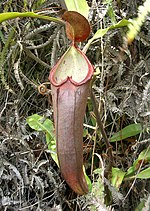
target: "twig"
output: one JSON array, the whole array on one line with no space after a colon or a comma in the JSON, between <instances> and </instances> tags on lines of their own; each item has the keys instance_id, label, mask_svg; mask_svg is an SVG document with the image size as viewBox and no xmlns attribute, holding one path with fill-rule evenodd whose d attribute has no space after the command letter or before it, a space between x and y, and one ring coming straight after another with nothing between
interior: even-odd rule
<instances>
[{"instance_id":1,"label":"twig","mask_svg":"<svg viewBox=\"0 0 150 211\"><path fill-rule=\"evenodd\" d=\"M91 176L93 174L94 164L94 158L96 153L95 152L96 144L97 134L98 126L96 122L95 132L94 139L93 149L91 163Z\"/></svg>"},{"instance_id":2,"label":"twig","mask_svg":"<svg viewBox=\"0 0 150 211\"><path fill-rule=\"evenodd\" d=\"M92 90L92 87L90 93L92 103L94 108L94 110L96 117L97 123L101 132L106 145L109 157L109 162L108 169L107 169L109 173L109 169L110 171L114 162L112 151L112 145L110 144L104 128L103 125L102 121L101 120L97 105L95 96Z\"/></svg>"},{"instance_id":3,"label":"twig","mask_svg":"<svg viewBox=\"0 0 150 211\"><path fill-rule=\"evenodd\" d=\"M38 45L26 46L27 47L25 48L30 50L43 48L52 42L56 36L55 34L53 35L51 35L46 42ZM25 44L26 44L26 43L25 42Z\"/></svg>"},{"instance_id":4,"label":"twig","mask_svg":"<svg viewBox=\"0 0 150 211\"><path fill-rule=\"evenodd\" d=\"M31 39L36 35L42 32L46 31L56 25L56 23L51 22L50 24L46 24L41 26L38 28L37 28L30 32L25 36L25 40L27 40Z\"/></svg>"},{"instance_id":5,"label":"twig","mask_svg":"<svg viewBox=\"0 0 150 211\"><path fill-rule=\"evenodd\" d=\"M7 93L4 107L0 113L0 120L1 118L1 117L8 104L8 99L9 91L7 91Z\"/></svg>"},{"instance_id":6,"label":"twig","mask_svg":"<svg viewBox=\"0 0 150 211\"><path fill-rule=\"evenodd\" d=\"M23 48L24 50L30 58L34 59L36 62L49 69L52 67L46 63L39 58L34 55L31 51L24 47Z\"/></svg>"}]
</instances>

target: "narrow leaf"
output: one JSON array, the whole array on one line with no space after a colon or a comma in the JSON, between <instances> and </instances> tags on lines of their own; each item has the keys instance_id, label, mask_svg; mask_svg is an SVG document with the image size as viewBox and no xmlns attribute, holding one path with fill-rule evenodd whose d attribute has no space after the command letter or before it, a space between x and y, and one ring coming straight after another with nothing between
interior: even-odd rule
<instances>
[{"instance_id":1,"label":"narrow leaf","mask_svg":"<svg viewBox=\"0 0 150 211\"><path fill-rule=\"evenodd\" d=\"M92 38L88 40L88 42L83 49L83 51L85 54L88 48L89 48L93 41L102 37L106 34L109 29L110 28L105 28L107 29L100 29L96 32Z\"/></svg>"},{"instance_id":2,"label":"narrow leaf","mask_svg":"<svg viewBox=\"0 0 150 211\"><path fill-rule=\"evenodd\" d=\"M122 20L115 24L109 27L104 29L100 29L96 32L92 38L88 40L88 42L85 46L83 50L83 51L85 54L87 50L94 40L98 39L104 36L108 31L109 30L123 27L128 26L128 24L132 23L131 22L125 19L122 19Z\"/></svg>"},{"instance_id":3,"label":"narrow leaf","mask_svg":"<svg viewBox=\"0 0 150 211\"><path fill-rule=\"evenodd\" d=\"M110 142L114 142L122 140L132 136L134 136L142 132L142 127L140 123L136 124L132 124L127 126L120 131L116 133L111 137Z\"/></svg>"},{"instance_id":4,"label":"narrow leaf","mask_svg":"<svg viewBox=\"0 0 150 211\"><path fill-rule=\"evenodd\" d=\"M102 37L106 34L109 29L110 28L106 28L104 29L100 29L96 32L92 38L92 40L94 40Z\"/></svg>"},{"instance_id":5,"label":"narrow leaf","mask_svg":"<svg viewBox=\"0 0 150 211\"><path fill-rule=\"evenodd\" d=\"M3 43L4 45L5 43L5 39L3 34L1 30L0 31L0 39Z\"/></svg>"},{"instance_id":6,"label":"narrow leaf","mask_svg":"<svg viewBox=\"0 0 150 211\"><path fill-rule=\"evenodd\" d=\"M141 162L143 162L144 165L145 161L148 162L150 161L150 147L149 149L145 149L140 153L138 157L134 162L132 166L128 169L126 174L125 177L132 177L139 168L141 166Z\"/></svg>"},{"instance_id":7,"label":"narrow leaf","mask_svg":"<svg viewBox=\"0 0 150 211\"><path fill-rule=\"evenodd\" d=\"M130 177L131 177L135 174L136 168L135 170L135 166L131 166L127 171L125 177L125 178Z\"/></svg>"},{"instance_id":8,"label":"narrow leaf","mask_svg":"<svg viewBox=\"0 0 150 211\"><path fill-rule=\"evenodd\" d=\"M65 0L65 1L68 11L75 11L81 14L86 18L88 19L89 9L89 7L86 0Z\"/></svg>"},{"instance_id":9,"label":"narrow leaf","mask_svg":"<svg viewBox=\"0 0 150 211\"><path fill-rule=\"evenodd\" d=\"M150 160L150 148L147 149L143 150L139 155L137 159L134 161L133 166L135 170L138 170L141 165L142 161L144 165L146 163L144 162L149 162Z\"/></svg>"},{"instance_id":10,"label":"narrow leaf","mask_svg":"<svg viewBox=\"0 0 150 211\"><path fill-rule=\"evenodd\" d=\"M59 18L55 18L53 17L40 15L36 13L32 12L26 12L22 13L18 12L7 12L5 13L0 13L0 23L4 21L5 21L19 17L22 18L20 17L25 17L38 18L51 21L59 23L64 24L64 21Z\"/></svg>"},{"instance_id":11,"label":"narrow leaf","mask_svg":"<svg viewBox=\"0 0 150 211\"><path fill-rule=\"evenodd\" d=\"M148 168L147 168L139 173L139 174L136 175L136 178L145 179L149 179L150 177L150 167Z\"/></svg>"},{"instance_id":12,"label":"narrow leaf","mask_svg":"<svg viewBox=\"0 0 150 211\"><path fill-rule=\"evenodd\" d=\"M56 140L55 139L51 139L53 138L48 134L50 133L46 133L46 142L48 146L48 148L50 151L52 159L54 160L57 165L58 166L59 166L58 157L56 151Z\"/></svg>"},{"instance_id":13,"label":"narrow leaf","mask_svg":"<svg viewBox=\"0 0 150 211\"><path fill-rule=\"evenodd\" d=\"M103 36L107 33L108 30L113 29L119 28L127 26L130 22L128 20L124 19L122 19L122 20L115 24L109 27L104 29L100 29L96 32L92 38L94 40L99 38Z\"/></svg>"},{"instance_id":14,"label":"narrow leaf","mask_svg":"<svg viewBox=\"0 0 150 211\"><path fill-rule=\"evenodd\" d=\"M122 19L122 20L115 24L109 27L109 29L114 29L124 27L129 25L130 23L131 25L131 21L124 19Z\"/></svg>"},{"instance_id":15,"label":"narrow leaf","mask_svg":"<svg viewBox=\"0 0 150 211\"><path fill-rule=\"evenodd\" d=\"M83 165L83 170L84 174L88 187L88 188L91 193L92 189L92 183L89 177L87 176L86 171L84 166Z\"/></svg>"},{"instance_id":16,"label":"narrow leaf","mask_svg":"<svg viewBox=\"0 0 150 211\"><path fill-rule=\"evenodd\" d=\"M145 149L139 154L138 159L139 160L143 160L143 159L147 161L150 161L150 147L148 150L147 148Z\"/></svg>"}]
</instances>

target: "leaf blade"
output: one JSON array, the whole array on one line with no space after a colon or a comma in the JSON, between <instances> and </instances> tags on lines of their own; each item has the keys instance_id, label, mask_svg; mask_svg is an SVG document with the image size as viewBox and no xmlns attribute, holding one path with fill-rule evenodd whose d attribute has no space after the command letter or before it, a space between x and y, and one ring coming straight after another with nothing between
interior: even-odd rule
<instances>
[{"instance_id":1,"label":"leaf blade","mask_svg":"<svg viewBox=\"0 0 150 211\"><path fill-rule=\"evenodd\" d=\"M113 186L119 189L120 186L123 180L126 173L127 172L123 172L121 169L117 168L114 168L113 166L112 171L112 175L111 182Z\"/></svg>"},{"instance_id":2,"label":"leaf blade","mask_svg":"<svg viewBox=\"0 0 150 211\"><path fill-rule=\"evenodd\" d=\"M143 165L146 161L146 163L149 162L150 162L150 148L146 149L144 149L139 155L137 159L135 160L133 164L127 171L125 177L128 178L132 177L139 168L141 166L141 162L143 162Z\"/></svg>"},{"instance_id":3,"label":"leaf blade","mask_svg":"<svg viewBox=\"0 0 150 211\"><path fill-rule=\"evenodd\" d=\"M136 178L143 179L149 179L150 177L150 167L147 168L136 175Z\"/></svg>"},{"instance_id":4,"label":"leaf blade","mask_svg":"<svg viewBox=\"0 0 150 211\"><path fill-rule=\"evenodd\" d=\"M127 126L120 131L116 133L110 138L110 142L114 142L122 140L132 136L134 136L142 132L142 127L140 123L136 124L131 124Z\"/></svg>"},{"instance_id":5,"label":"leaf blade","mask_svg":"<svg viewBox=\"0 0 150 211\"><path fill-rule=\"evenodd\" d=\"M74 11L78 12L84 16L84 17L88 19L89 9L89 7L86 0L81 0L83 1L79 0L70 0L72 1L68 0L65 0L65 1L68 11Z\"/></svg>"},{"instance_id":6,"label":"leaf blade","mask_svg":"<svg viewBox=\"0 0 150 211\"><path fill-rule=\"evenodd\" d=\"M11 20L9 19L14 19L20 17L18 18L25 17L38 18L46 20L52 21L63 24L65 23L59 18L56 18L48 16L40 15L36 13L32 12L22 12L24 13L18 12L7 12L5 13L0 13L0 23L2 23L4 21Z\"/></svg>"},{"instance_id":7,"label":"leaf blade","mask_svg":"<svg viewBox=\"0 0 150 211\"><path fill-rule=\"evenodd\" d=\"M126 19L123 19L121 20L117 23L109 27L109 29L114 29L124 27L129 25L130 23L131 25L131 21L130 21Z\"/></svg>"},{"instance_id":8,"label":"leaf blade","mask_svg":"<svg viewBox=\"0 0 150 211\"><path fill-rule=\"evenodd\" d=\"M46 132L52 136L52 131L54 130L52 121L48 119L45 119L43 122L43 117L37 114L32 114L34 115L29 116L26 120L29 126L33 129L37 131L41 131Z\"/></svg>"},{"instance_id":9,"label":"leaf blade","mask_svg":"<svg viewBox=\"0 0 150 211\"><path fill-rule=\"evenodd\" d=\"M89 48L93 41L102 37L109 31L107 30L110 30L123 27L128 26L130 23L131 25L131 22L125 19L122 19L122 20L115 24L109 27L102 29L98 29L96 33L94 34L92 38L88 40L88 42L85 46L83 50L83 51L85 54L88 48Z\"/></svg>"},{"instance_id":10,"label":"leaf blade","mask_svg":"<svg viewBox=\"0 0 150 211\"><path fill-rule=\"evenodd\" d=\"M52 159L55 161L58 166L59 166L58 161L58 157L56 151L56 139L55 139L53 131L54 131L53 122L49 119L45 119L44 121L43 117L37 114L32 114L34 115L29 116L26 120L29 126L33 129L40 132L41 130L41 132L45 132L46 134L46 142L48 146L49 151L50 149Z\"/></svg>"}]
</instances>

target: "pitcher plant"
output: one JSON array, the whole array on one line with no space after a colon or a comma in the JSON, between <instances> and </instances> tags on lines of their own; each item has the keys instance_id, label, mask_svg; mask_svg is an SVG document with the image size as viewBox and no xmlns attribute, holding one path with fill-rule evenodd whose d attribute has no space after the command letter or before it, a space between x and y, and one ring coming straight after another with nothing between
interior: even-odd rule
<instances>
[{"instance_id":1,"label":"pitcher plant","mask_svg":"<svg viewBox=\"0 0 150 211\"><path fill-rule=\"evenodd\" d=\"M88 188L84 174L83 169L83 123L87 100L89 92L90 83L94 70L92 65L84 53L76 46L76 42L80 42L85 40L89 36L90 30L90 26L86 18L77 12L69 11L70 12L65 12L62 18L66 21L66 33L68 38L72 40L72 44L58 62L52 69L50 73L49 79L51 83L52 96L54 115L55 130L56 136L57 148L57 152L61 174L69 186L78 194L82 195L88 193Z\"/></svg>"}]
</instances>

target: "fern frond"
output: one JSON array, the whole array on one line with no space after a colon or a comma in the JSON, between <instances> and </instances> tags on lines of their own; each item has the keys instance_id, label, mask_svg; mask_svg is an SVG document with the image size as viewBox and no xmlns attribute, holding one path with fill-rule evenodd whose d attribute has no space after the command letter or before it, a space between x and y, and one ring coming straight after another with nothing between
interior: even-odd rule
<instances>
[{"instance_id":1,"label":"fern frond","mask_svg":"<svg viewBox=\"0 0 150 211\"><path fill-rule=\"evenodd\" d=\"M146 18L146 17L150 11L150 0L146 0L143 5L144 6L139 6L138 11L138 17L134 19L132 19L130 20L131 24L128 25L129 30L128 30L127 34L127 38L129 45L132 42L137 35L140 30L140 29Z\"/></svg>"},{"instance_id":2,"label":"fern frond","mask_svg":"<svg viewBox=\"0 0 150 211\"><path fill-rule=\"evenodd\" d=\"M3 49L0 55L0 79L2 83L2 85L6 88L4 89L11 91L9 92L14 93L13 91L9 86L7 82L7 80L5 76L5 71L4 67L5 69L4 65L6 61L6 58L8 53L9 47L11 44L14 34L15 31L12 29L8 35L7 40Z\"/></svg>"}]
</instances>

